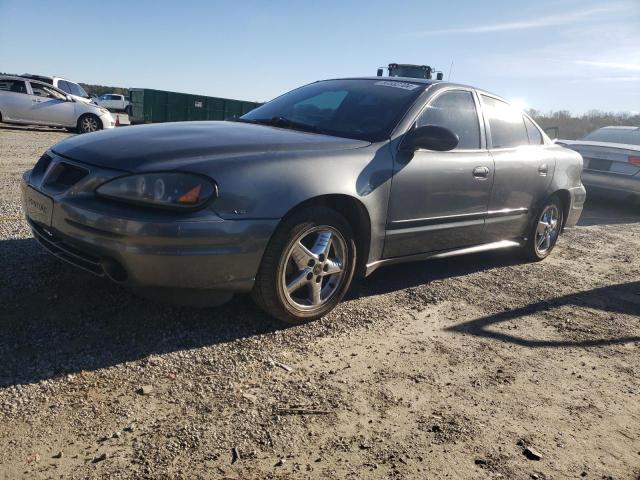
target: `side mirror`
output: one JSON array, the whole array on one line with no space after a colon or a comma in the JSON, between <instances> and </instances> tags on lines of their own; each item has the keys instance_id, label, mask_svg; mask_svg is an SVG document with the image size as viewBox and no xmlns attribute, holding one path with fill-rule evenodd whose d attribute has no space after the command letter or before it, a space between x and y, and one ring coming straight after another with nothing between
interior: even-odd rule
<instances>
[{"instance_id":1,"label":"side mirror","mask_svg":"<svg viewBox=\"0 0 640 480\"><path fill-rule=\"evenodd\" d=\"M407 133L401 143L400 150L407 152L414 152L419 149L423 149L437 151L449 151L455 149L459 142L459 137L453 132L446 128L434 125L428 125L414 128Z\"/></svg>"},{"instance_id":2,"label":"side mirror","mask_svg":"<svg viewBox=\"0 0 640 480\"><path fill-rule=\"evenodd\" d=\"M377 70L377 76L379 77L383 76L383 70L384 69L380 68L378 69Z\"/></svg>"}]
</instances>

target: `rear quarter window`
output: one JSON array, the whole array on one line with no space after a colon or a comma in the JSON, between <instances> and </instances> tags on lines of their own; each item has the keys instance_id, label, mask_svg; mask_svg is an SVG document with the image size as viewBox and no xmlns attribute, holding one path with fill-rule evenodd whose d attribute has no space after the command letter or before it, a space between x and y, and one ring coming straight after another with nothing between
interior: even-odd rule
<instances>
[{"instance_id":1,"label":"rear quarter window","mask_svg":"<svg viewBox=\"0 0 640 480\"><path fill-rule=\"evenodd\" d=\"M533 121L526 117L524 117L525 124L527 133L529 138L529 144L533 145L537 145L544 144L544 141L542 135L539 130L536 126Z\"/></svg>"}]
</instances>

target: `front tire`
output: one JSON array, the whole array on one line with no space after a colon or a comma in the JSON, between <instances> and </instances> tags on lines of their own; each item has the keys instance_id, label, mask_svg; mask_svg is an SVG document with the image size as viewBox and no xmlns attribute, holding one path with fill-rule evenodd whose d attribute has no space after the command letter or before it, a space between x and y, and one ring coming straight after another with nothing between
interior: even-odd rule
<instances>
[{"instance_id":1,"label":"front tire","mask_svg":"<svg viewBox=\"0 0 640 480\"><path fill-rule=\"evenodd\" d=\"M561 200L553 194L545 203L537 217L535 222L530 228L524 248L523 253L528 260L534 261L538 261L542 260L548 256L554 248L560 234L563 223L563 210Z\"/></svg>"},{"instance_id":2,"label":"front tire","mask_svg":"<svg viewBox=\"0 0 640 480\"><path fill-rule=\"evenodd\" d=\"M81 134L84 133L90 133L95 132L103 128L100 119L96 115L90 114L84 114L78 119L77 128L77 132Z\"/></svg>"},{"instance_id":3,"label":"front tire","mask_svg":"<svg viewBox=\"0 0 640 480\"><path fill-rule=\"evenodd\" d=\"M340 301L348 290L354 274L356 262L356 247L351 227L341 214L331 209L323 207L311 207L294 213L284 219L277 229L267 247L258 273L252 295L257 304L268 314L284 322L297 324L317 319L329 313Z\"/></svg>"}]
</instances>

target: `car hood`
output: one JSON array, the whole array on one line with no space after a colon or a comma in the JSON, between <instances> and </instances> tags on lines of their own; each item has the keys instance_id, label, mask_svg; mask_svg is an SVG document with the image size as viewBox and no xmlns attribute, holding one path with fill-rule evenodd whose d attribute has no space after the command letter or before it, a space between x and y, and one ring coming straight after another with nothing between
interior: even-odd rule
<instances>
[{"instance_id":1,"label":"car hood","mask_svg":"<svg viewBox=\"0 0 640 480\"><path fill-rule=\"evenodd\" d=\"M55 153L70 159L97 166L129 171L135 171L151 165L157 168L159 163L165 162L175 167L176 161L180 162L191 163L200 159L209 161L216 158L238 157L251 154L300 151L342 150L366 147L370 142L290 130L267 126L235 122L217 121L206 122L182 122L123 127L112 130L74 136L51 147Z\"/></svg>"}]
</instances>

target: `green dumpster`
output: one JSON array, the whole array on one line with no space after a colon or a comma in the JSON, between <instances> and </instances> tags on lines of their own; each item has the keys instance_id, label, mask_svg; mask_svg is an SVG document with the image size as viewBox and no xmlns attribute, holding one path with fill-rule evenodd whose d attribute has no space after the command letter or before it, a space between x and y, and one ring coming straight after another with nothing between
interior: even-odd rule
<instances>
[{"instance_id":1,"label":"green dumpster","mask_svg":"<svg viewBox=\"0 0 640 480\"><path fill-rule=\"evenodd\" d=\"M261 103L222 98L188 94L151 89L133 88L129 90L130 112L130 124L156 123L182 121L217 120L223 120L240 116L261 105Z\"/></svg>"}]
</instances>

